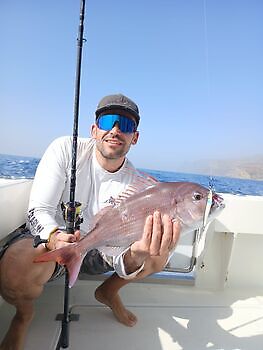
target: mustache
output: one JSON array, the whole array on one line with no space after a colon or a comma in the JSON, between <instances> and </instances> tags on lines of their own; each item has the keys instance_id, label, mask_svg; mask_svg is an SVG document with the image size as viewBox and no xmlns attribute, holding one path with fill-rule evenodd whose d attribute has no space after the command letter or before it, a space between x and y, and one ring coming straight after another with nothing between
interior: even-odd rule
<instances>
[{"instance_id":1,"label":"mustache","mask_svg":"<svg viewBox=\"0 0 263 350\"><path fill-rule=\"evenodd\" d=\"M121 142L122 142L126 141L121 137L119 135L109 134L110 135L105 135L101 140L101 142L114 139L115 140L117 140Z\"/></svg>"}]
</instances>

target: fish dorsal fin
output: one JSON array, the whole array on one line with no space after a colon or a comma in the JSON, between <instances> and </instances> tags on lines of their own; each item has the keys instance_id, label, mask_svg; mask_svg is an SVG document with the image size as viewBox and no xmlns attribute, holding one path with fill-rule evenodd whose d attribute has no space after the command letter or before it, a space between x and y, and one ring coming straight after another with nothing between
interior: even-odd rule
<instances>
[{"instance_id":1,"label":"fish dorsal fin","mask_svg":"<svg viewBox=\"0 0 263 350\"><path fill-rule=\"evenodd\" d=\"M134 181L122 192L119 195L112 203L113 207L117 207L124 201L133 195L141 192L152 186L156 185L159 181L150 175L144 172L138 170L135 174Z\"/></svg>"}]
</instances>

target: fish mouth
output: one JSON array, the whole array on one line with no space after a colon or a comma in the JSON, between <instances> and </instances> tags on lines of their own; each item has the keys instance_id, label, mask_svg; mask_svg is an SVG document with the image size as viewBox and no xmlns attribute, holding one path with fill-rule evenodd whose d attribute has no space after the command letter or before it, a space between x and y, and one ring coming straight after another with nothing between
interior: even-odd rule
<instances>
[{"instance_id":1,"label":"fish mouth","mask_svg":"<svg viewBox=\"0 0 263 350\"><path fill-rule=\"evenodd\" d=\"M214 192L209 192L213 195L208 196L207 203L203 218L203 227L205 227L207 223L213 220L225 206L223 197Z\"/></svg>"},{"instance_id":2,"label":"fish mouth","mask_svg":"<svg viewBox=\"0 0 263 350\"><path fill-rule=\"evenodd\" d=\"M212 197L212 201L211 210L219 209L223 209L225 206L224 200L223 197L216 193L213 193Z\"/></svg>"}]
</instances>

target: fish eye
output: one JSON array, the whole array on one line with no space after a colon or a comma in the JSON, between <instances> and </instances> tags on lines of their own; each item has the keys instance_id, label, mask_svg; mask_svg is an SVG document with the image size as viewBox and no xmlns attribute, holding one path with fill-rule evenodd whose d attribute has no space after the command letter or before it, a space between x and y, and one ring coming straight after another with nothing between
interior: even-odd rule
<instances>
[{"instance_id":1,"label":"fish eye","mask_svg":"<svg viewBox=\"0 0 263 350\"><path fill-rule=\"evenodd\" d=\"M194 193L193 198L195 201L200 201L202 199L202 195L199 193Z\"/></svg>"}]
</instances>

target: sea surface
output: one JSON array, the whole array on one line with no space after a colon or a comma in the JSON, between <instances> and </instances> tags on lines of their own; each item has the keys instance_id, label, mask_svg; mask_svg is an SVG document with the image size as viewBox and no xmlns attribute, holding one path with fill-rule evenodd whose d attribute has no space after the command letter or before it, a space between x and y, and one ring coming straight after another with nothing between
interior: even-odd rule
<instances>
[{"instance_id":1,"label":"sea surface","mask_svg":"<svg viewBox=\"0 0 263 350\"><path fill-rule=\"evenodd\" d=\"M186 181L198 183L207 187L212 186L215 191L223 193L230 193L240 195L256 195L263 196L263 181L250 180L224 177L213 176L183 173L157 170L140 169L159 179L157 180L170 182L173 181ZM7 155L0 154L0 177L16 179L19 178L33 178L40 159L31 157Z\"/></svg>"}]
</instances>

